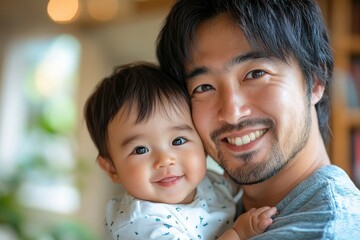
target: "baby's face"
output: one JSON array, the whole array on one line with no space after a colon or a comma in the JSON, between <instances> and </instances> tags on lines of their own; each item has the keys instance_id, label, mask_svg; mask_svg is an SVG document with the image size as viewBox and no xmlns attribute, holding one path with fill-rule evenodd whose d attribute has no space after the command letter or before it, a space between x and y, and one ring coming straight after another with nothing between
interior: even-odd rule
<instances>
[{"instance_id":1,"label":"baby's face","mask_svg":"<svg viewBox=\"0 0 360 240\"><path fill-rule=\"evenodd\" d=\"M116 171L117 177L115 181L121 183L129 193L137 198L154 202L175 203L188 203L192 201L194 197L196 187L202 180L206 172L205 152L200 138L197 133L192 122L189 107L180 104L180 108L168 105L166 111L161 107L157 107L153 115L147 120L140 123L136 123L138 111L135 107L128 112L127 109L120 111L109 125L108 129L109 149Z\"/></svg>"}]
</instances>

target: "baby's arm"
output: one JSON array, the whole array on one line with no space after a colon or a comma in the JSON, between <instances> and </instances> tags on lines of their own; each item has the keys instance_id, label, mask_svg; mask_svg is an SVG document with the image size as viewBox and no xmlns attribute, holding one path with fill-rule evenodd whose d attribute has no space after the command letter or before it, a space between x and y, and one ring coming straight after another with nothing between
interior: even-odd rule
<instances>
[{"instance_id":1,"label":"baby's arm","mask_svg":"<svg viewBox=\"0 0 360 240\"><path fill-rule=\"evenodd\" d=\"M263 207L258 209L252 208L247 212L239 216L234 225L232 229L228 229L218 240L226 240L230 239L237 240L244 240L252 237L256 235L264 232L267 227L271 225L273 221L272 218L277 212L276 207Z\"/></svg>"}]
</instances>

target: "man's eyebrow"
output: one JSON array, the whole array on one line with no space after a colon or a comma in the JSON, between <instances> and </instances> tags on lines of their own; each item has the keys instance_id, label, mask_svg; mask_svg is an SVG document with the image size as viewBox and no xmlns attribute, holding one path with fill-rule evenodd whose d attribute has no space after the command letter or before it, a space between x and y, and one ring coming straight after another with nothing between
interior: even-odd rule
<instances>
[{"instance_id":1,"label":"man's eyebrow","mask_svg":"<svg viewBox=\"0 0 360 240\"><path fill-rule=\"evenodd\" d=\"M192 70L192 71L187 74L186 73L185 79L188 80L189 80L198 76L206 73L209 72L209 69L203 66L204 67L197 67Z\"/></svg>"},{"instance_id":2,"label":"man's eyebrow","mask_svg":"<svg viewBox=\"0 0 360 240\"><path fill-rule=\"evenodd\" d=\"M226 62L225 68L226 70L230 68L235 65L245 62L255 59L266 58L268 58L268 56L264 53L260 51L253 51L243 54L239 55L230 60L227 64ZM200 75L208 73L210 71L209 68L205 67L206 66L203 66L199 67L195 67L193 70L186 74L186 81L188 81Z\"/></svg>"},{"instance_id":3,"label":"man's eyebrow","mask_svg":"<svg viewBox=\"0 0 360 240\"><path fill-rule=\"evenodd\" d=\"M241 55L239 55L230 60L229 63L226 64L225 69L227 69L235 65L252 60L257 59L265 58L269 58L267 55L262 52L258 51L252 51Z\"/></svg>"}]
</instances>

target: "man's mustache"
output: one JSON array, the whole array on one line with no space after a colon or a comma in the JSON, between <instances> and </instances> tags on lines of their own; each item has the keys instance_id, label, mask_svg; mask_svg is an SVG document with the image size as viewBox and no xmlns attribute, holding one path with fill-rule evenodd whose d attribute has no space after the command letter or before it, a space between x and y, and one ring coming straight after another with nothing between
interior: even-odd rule
<instances>
[{"instance_id":1,"label":"man's mustache","mask_svg":"<svg viewBox=\"0 0 360 240\"><path fill-rule=\"evenodd\" d=\"M238 131L246 127L253 126L261 125L267 128L272 129L275 127L275 123L270 119L264 119L258 118L256 119L250 119L244 120L236 124L225 124L218 129L214 130L210 135L211 139L214 143L218 141L218 137L222 134L227 133L233 131Z\"/></svg>"}]
</instances>

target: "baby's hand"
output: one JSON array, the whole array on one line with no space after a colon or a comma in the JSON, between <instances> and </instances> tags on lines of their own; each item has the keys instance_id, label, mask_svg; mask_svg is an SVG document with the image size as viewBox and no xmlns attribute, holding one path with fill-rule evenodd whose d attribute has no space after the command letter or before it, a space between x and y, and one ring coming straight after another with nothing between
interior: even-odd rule
<instances>
[{"instance_id":1,"label":"baby's hand","mask_svg":"<svg viewBox=\"0 0 360 240\"><path fill-rule=\"evenodd\" d=\"M249 211L239 216L235 222L233 227L239 236L241 240L247 239L256 235L264 232L267 227L271 225L273 221L272 216L277 215L277 209L274 207L263 207L258 209L254 208L250 209Z\"/></svg>"}]
</instances>

